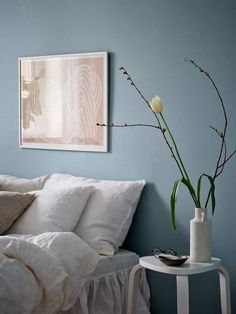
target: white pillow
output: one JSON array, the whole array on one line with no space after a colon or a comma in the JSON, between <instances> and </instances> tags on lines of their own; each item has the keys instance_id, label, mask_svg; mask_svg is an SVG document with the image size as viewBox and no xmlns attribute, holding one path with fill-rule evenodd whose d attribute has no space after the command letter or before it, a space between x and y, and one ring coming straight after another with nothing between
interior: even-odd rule
<instances>
[{"instance_id":1,"label":"white pillow","mask_svg":"<svg viewBox=\"0 0 236 314\"><path fill-rule=\"evenodd\" d=\"M0 190L3 191L11 191L24 193L37 190L41 190L43 187L48 177L49 176L43 176L32 179L21 178L13 176L0 174Z\"/></svg>"},{"instance_id":2,"label":"white pillow","mask_svg":"<svg viewBox=\"0 0 236 314\"><path fill-rule=\"evenodd\" d=\"M77 186L90 185L95 187L95 189L92 193L74 231L77 235L94 248L100 255L113 255L122 244L129 230L135 210L137 205L142 191L145 184L145 180L129 181L120 181L98 180L81 177L77 177L64 174L53 174L47 181L43 189L49 189L55 186Z\"/></svg>"},{"instance_id":3,"label":"white pillow","mask_svg":"<svg viewBox=\"0 0 236 314\"><path fill-rule=\"evenodd\" d=\"M26 211L13 225L7 233L13 234L32 234L37 235L46 232L66 232L73 231L85 206L91 192L93 188L86 186L80 186L82 187L65 188L54 190L44 190L36 192L38 196Z\"/></svg>"}]
</instances>

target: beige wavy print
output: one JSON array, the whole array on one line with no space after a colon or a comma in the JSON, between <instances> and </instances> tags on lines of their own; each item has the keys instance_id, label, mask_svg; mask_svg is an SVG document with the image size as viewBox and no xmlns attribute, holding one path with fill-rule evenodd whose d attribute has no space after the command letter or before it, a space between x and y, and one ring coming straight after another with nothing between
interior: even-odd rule
<instances>
[{"instance_id":1,"label":"beige wavy print","mask_svg":"<svg viewBox=\"0 0 236 314\"><path fill-rule=\"evenodd\" d=\"M65 144L76 145L103 145L103 138L102 133L96 125L96 122L101 120L102 114L103 87L100 75L88 64L81 64L75 67L74 64L67 63L60 67L60 59L55 62L50 62L47 64L36 64L30 71L34 78L22 79L23 127L23 142L28 143Z\"/></svg>"}]
</instances>

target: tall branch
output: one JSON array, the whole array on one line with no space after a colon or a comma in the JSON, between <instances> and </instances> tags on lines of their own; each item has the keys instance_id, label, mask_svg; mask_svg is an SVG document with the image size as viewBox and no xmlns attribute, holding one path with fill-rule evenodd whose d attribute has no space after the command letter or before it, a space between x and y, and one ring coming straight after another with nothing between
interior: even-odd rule
<instances>
[{"instance_id":1,"label":"tall branch","mask_svg":"<svg viewBox=\"0 0 236 314\"><path fill-rule=\"evenodd\" d=\"M225 141L227 126L228 123L226 111L222 96L221 95L214 81L209 73L207 72L193 60L187 60L194 66L209 79L213 86L215 90L220 101L221 106L223 111L224 119L224 127L221 139L221 143L219 153L218 159L217 159L215 168L213 176L213 180L215 180L218 175L222 173L227 158L225 153L224 156L223 162L221 168L219 166L221 161L225 143ZM211 192L211 188L209 191L205 205L206 208L210 197ZM220 170L220 172L218 174L219 168Z\"/></svg>"},{"instance_id":2,"label":"tall branch","mask_svg":"<svg viewBox=\"0 0 236 314\"><path fill-rule=\"evenodd\" d=\"M202 73L209 79L213 86L217 94L220 101L221 106L223 111L224 117L224 128L223 130L221 144L218 158L216 164L216 165L213 178L214 177L216 177L217 172L220 161L222 157L223 150L226 133L228 122L226 111L222 96L221 95L215 83L210 74L197 64L196 63L195 61L191 60L188 61L193 64L196 68L198 68L201 73ZM224 160L225 162L225 159Z\"/></svg>"},{"instance_id":3,"label":"tall branch","mask_svg":"<svg viewBox=\"0 0 236 314\"><path fill-rule=\"evenodd\" d=\"M151 108L149 103L147 100L136 85L131 77L127 71L124 67L120 67L120 70L124 72L123 73L125 76L126 74L127 80L135 89L136 90L147 105L148 107L154 115L157 121L159 127L166 143L167 144L169 149L171 152L171 156L173 157L182 176L183 177L185 177L185 175L181 167L180 163L175 154L173 149L168 140L165 134L165 129L163 128L157 115Z\"/></svg>"}]
</instances>

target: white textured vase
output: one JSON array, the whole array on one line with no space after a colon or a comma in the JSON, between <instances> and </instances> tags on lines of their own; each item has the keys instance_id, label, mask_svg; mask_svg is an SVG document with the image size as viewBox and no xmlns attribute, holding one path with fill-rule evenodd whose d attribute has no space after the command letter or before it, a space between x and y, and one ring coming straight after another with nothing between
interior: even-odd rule
<instances>
[{"instance_id":1,"label":"white textured vase","mask_svg":"<svg viewBox=\"0 0 236 314\"><path fill-rule=\"evenodd\" d=\"M190 222L190 261L195 262L210 262L211 260L211 242L212 226L211 222L208 218L207 215L207 209L199 208L195 208L195 216Z\"/></svg>"}]
</instances>

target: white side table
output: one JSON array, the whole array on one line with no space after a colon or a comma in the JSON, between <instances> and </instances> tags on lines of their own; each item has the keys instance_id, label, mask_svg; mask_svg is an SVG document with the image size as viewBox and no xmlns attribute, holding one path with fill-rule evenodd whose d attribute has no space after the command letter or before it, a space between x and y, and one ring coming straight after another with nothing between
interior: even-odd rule
<instances>
[{"instance_id":1,"label":"white side table","mask_svg":"<svg viewBox=\"0 0 236 314\"><path fill-rule=\"evenodd\" d=\"M170 274L176 276L177 284L177 308L178 314L189 314L189 292L188 277L189 275L198 274L214 270L218 271L219 277L220 288L221 306L222 314L231 314L230 287L230 279L229 275L227 271L221 264L221 260L217 258L212 258L212 261L208 263L200 263L187 261L183 265L174 267L166 265L153 256L147 256L139 258L139 264L135 265L130 273L129 284L127 314L135 314L136 296L137 289L141 271L142 268L144 268L162 273Z\"/></svg>"}]
</instances>

